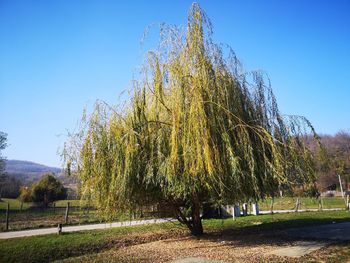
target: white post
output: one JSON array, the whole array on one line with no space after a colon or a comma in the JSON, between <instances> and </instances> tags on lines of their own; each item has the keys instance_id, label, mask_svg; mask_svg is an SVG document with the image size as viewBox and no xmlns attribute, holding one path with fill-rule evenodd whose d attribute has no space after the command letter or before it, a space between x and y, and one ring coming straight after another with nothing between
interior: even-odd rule
<instances>
[{"instance_id":1,"label":"white post","mask_svg":"<svg viewBox=\"0 0 350 263\"><path fill-rule=\"evenodd\" d=\"M340 186L341 194L342 194L342 198L344 198L344 194L341 180L340 174L338 174L338 177Z\"/></svg>"},{"instance_id":2,"label":"white post","mask_svg":"<svg viewBox=\"0 0 350 263\"><path fill-rule=\"evenodd\" d=\"M255 215L259 215L259 207L258 203L253 203L252 206L252 214Z\"/></svg>"},{"instance_id":3,"label":"white post","mask_svg":"<svg viewBox=\"0 0 350 263\"><path fill-rule=\"evenodd\" d=\"M248 207L247 203L243 203L242 208L243 212L243 216L247 216L248 212Z\"/></svg>"},{"instance_id":4,"label":"white post","mask_svg":"<svg viewBox=\"0 0 350 263\"><path fill-rule=\"evenodd\" d=\"M319 210L322 211L323 209L323 204L322 197L320 194L319 201Z\"/></svg>"},{"instance_id":5,"label":"white post","mask_svg":"<svg viewBox=\"0 0 350 263\"><path fill-rule=\"evenodd\" d=\"M275 213L273 212L274 208L274 197L271 198L271 203L270 208L271 214Z\"/></svg>"},{"instance_id":6,"label":"white post","mask_svg":"<svg viewBox=\"0 0 350 263\"><path fill-rule=\"evenodd\" d=\"M299 198L298 197L295 205L295 212L298 212L300 204Z\"/></svg>"}]
</instances>

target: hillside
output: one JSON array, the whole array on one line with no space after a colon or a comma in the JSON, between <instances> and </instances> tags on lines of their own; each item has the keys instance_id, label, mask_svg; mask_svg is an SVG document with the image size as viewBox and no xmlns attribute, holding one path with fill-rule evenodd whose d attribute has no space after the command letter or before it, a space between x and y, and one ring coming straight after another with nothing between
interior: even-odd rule
<instances>
[{"instance_id":1,"label":"hillside","mask_svg":"<svg viewBox=\"0 0 350 263\"><path fill-rule=\"evenodd\" d=\"M57 178L66 184L73 183L73 178L68 177L62 174L62 169L55 167L51 167L36 163L28 161L14 160L6 160L6 165L5 170L8 175L16 178L22 181L26 185L36 181L40 178L42 174L47 173L51 173L55 174Z\"/></svg>"}]
</instances>

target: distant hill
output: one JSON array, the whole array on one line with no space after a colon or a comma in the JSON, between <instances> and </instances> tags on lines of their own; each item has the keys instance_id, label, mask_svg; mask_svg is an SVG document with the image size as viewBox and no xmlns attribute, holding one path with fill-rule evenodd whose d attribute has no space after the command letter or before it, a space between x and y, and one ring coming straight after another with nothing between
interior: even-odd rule
<instances>
[{"instance_id":1,"label":"distant hill","mask_svg":"<svg viewBox=\"0 0 350 263\"><path fill-rule=\"evenodd\" d=\"M20 180L23 184L27 185L39 180L42 174L47 173L51 173L55 174L57 178L66 184L74 183L74 178L68 177L62 174L62 169L55 167L51 167L36 163L28 161L14 160L6 160L6 164L5 171L9 176L12 176Z\"/></svg>"}]
</instances>

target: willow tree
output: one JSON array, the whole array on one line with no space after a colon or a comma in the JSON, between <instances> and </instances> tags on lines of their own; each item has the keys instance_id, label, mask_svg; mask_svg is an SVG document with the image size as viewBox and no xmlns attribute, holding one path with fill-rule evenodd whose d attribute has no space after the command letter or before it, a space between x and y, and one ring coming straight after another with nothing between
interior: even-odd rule
<instances>
[{"instance_id":1,"label":"willow tree","mask_svg":"<svg viewBox=\"0 0 350 263\"><path fill-rule=\"evenodd\" d=\"M89 116L85 115L79 132L71 137L66 146L65 159L71 170L75 172L82 182L82 193L92 199L103 213L110 216L118 211L133 210L144 204L164 203L171 207L175 217L187 226L194 235L202 235L201 210L204 202L219 203L233 203L249 200L257 200L273 193L282 185L310 182L313 174L312 157L302 140L303 134L309 134L314 131L308 121L301 117L281 116L268 79L262 72L244 72L238 60L232 50L213 43L210 22L198 5L193 3L189 13L186 29L162 25L160 32L160 42L156 50L148 52L144 68L138 79L134 81L133 90L129 103L122 109L97 103L94 112Z\"/></svg>"}]
</instances>

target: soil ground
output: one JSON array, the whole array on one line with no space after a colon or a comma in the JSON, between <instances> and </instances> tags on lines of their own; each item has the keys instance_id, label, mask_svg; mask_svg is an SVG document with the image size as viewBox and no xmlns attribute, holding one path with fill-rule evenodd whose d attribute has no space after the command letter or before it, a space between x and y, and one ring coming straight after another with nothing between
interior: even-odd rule
<instances>
[{"instance_id":1,"label":"soil ground","mask_svg":"<svg viewBox=\"0 0 350 263\"><path fill-rule=\"evenodd\" d=\"M182 234L169 238L163 239L164 236L159 237L156 235L139 236L135 239L130 239L128 244L122 246L118 244L113 248L104 252L66 259L62 262L143 262L147 263L154 262L170 262L176 260L187 258L199 258L209 260L227 262L323 262L350 262L350 242L336 243L329 243L320 250L317 250L301 257L294 257L278 256L271 253L277 249L291 247L300 245L300 238L285 236L283 232L267 233L241 233L234 231L226 231L219 233L210 233L198 238Z\"/></svg>"}]
</instances>

